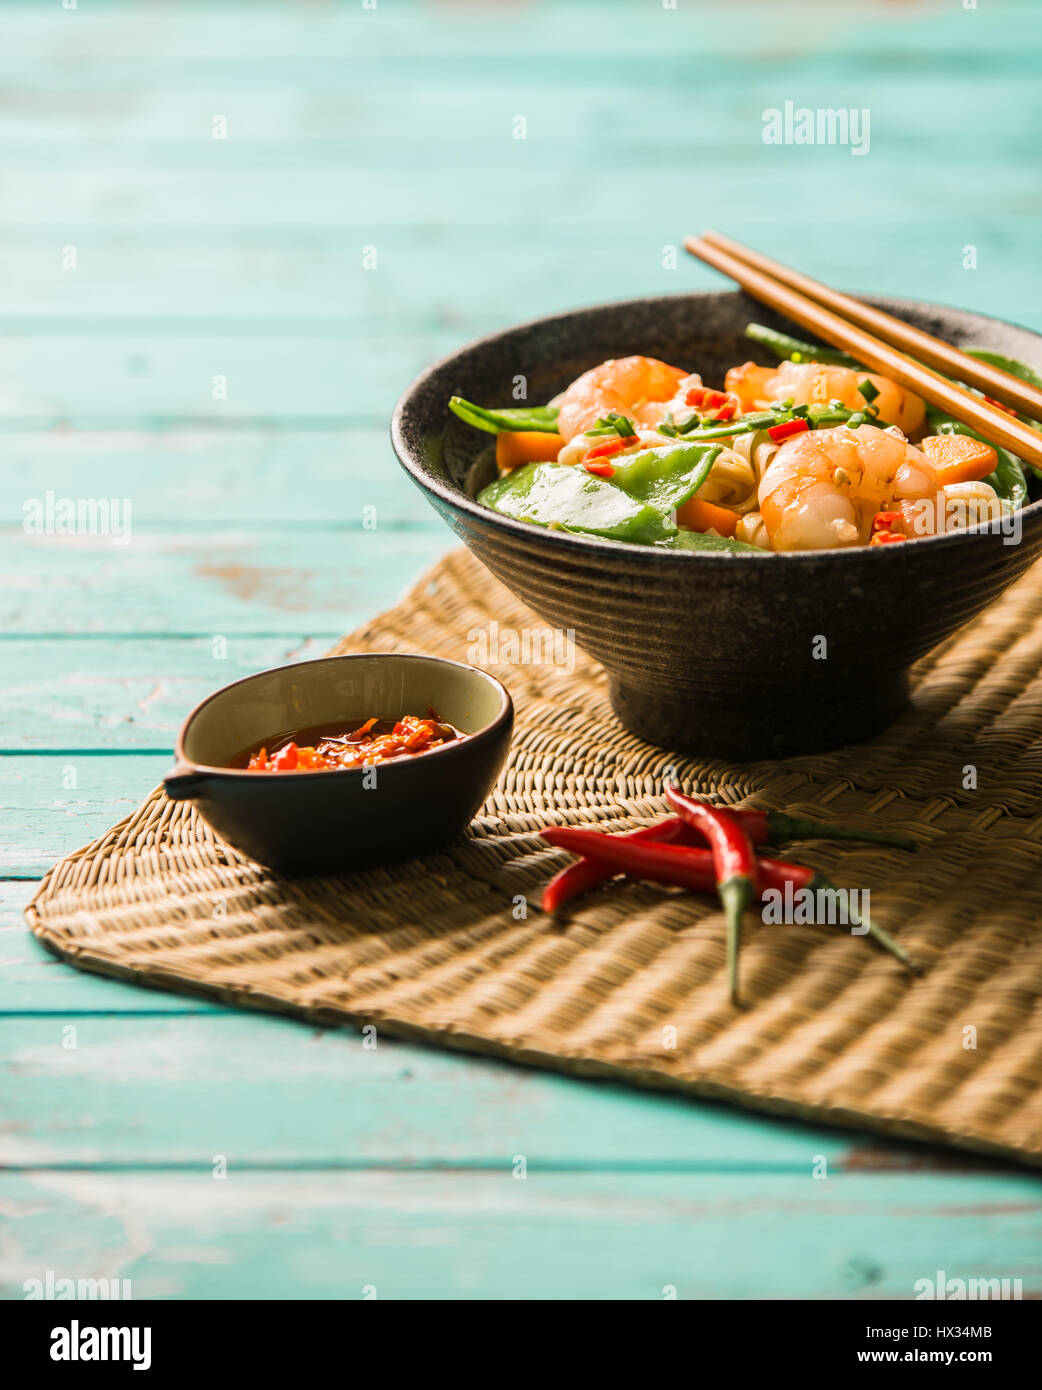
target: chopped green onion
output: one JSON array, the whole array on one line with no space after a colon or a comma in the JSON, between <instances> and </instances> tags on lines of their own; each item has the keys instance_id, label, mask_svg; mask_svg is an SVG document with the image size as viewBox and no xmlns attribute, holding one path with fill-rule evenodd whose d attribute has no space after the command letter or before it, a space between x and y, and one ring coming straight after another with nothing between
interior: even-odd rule
<instances>
[{"instance_id":1,"label":"chopped green onion","mask_svg":"<svg viewBox=\"0 0 1042 1390\"><path fill-rule=\"evenodd\" d=\"M677 426L678 433L682 435L687 435L693 430L700 427L703 422L702 417L696 410L681 424Z\"/></svg>"},{"instance_id":2,"label":"chopped green onion","mask_svg":"<svg viewBox=\"0 0 1042 1390\"><path fill-rule=\"evenodd\" d=\"M604 417L597 420L596 424L601 427L609 427L621 437L636 436L636 431L628 418L618 412L610 411Z\"/></svg>"},{"instance_id":3,"label":"chopped green onion","mask_svg":"<svg viewBox=\"0 0 1042 1390\"><path fill-rule=\"evenodd\" d=\"M763 426L768 426L776 423L776 412L768 410L744 415L740 417L740 423L748 425L754 429Z\"/></svg>"},{"instance_id":4,"label":"chopped green onion","mask_svg":"<svg viewBox=\"0 0 1042 1390\"><path fill-rule=\"evenodd\" d=\"M880 393L878 388L868 379L866 379L859 384L859 392L867 403L870 404L877 398Z\"/></svg>"},{"instance_id":5,"label":"chopped green onion","mask_svg":"<svg viewBox=\"0 0 1042 1390\"><path fill-rule=\"evenodd\" d=\"M852 413L846 422L847 426L852 429L857 429L863 424L867 422L868 418L864 411Z\"/></svg>"}]
</instances>

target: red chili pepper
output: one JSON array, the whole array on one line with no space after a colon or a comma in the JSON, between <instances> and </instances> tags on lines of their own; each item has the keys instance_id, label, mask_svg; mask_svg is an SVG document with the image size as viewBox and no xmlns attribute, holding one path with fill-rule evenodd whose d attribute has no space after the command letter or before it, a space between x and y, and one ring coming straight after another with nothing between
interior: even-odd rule
<instances>
[{"instance_id":1,"label":"red chili pepper","mask_svg":"<svg viewBox=\"0 0 1042 1390\"><path fill-rule=\"evenodd\" d=\"M727 917L727 951L729 986L732 1002L738 1002L738 958L742 920L746 909L756 893L758 883L756 855L750 837L739 821L726 810L684 797L676 807L684 820L702 830L711 848L717 879L716 887Z\"/></svg>"},{"instance_id":2,"label":"red chili pepper","mask_svg":"<svg viewBox=\"0 0 1042 1390\"><path fill-rule=\"evenodd\" d=\"M1016 418L1017 413L1014 409L990 396L983 395L983 399L989 404L998 409Z\"/></svg>"},{"instance_id":3,"label":"red chili pepper","mask_svg":"<svg viewBox=\"0 0 1042 1390\"><path fill-rule=\"evenodd\" d=\"M617 871L599 860L583 857L559 872L545 888L542 900L542 911L552 914L570 900L594 889L613 877ZM700 836L679 817L674 816L628 833L618 838L634 843L658 842L662 843L691 842Z\"/></svg>"},{"instance_id":4,"label":"red chili pepper","mask_svg":"<svg viewBox=\"0 0 1042 1390\"><path fill-rule=\"evenodd\" d=\"M718 410L713 413L712 418L718 421L728 421L734 418L736 409L736 405L734 401L729 401Z\"/></svg>"},{"instance_id":5,"label":"red chili pepper","mask_svg":"<svg viewBox=\"0 0 1042 1390\"><path fill-rule=\"evenodd\" d=\"M878 843L910 850L915 848L914 842L906 837L870 831L864 831L802 817L793 817L784 812L728 807L728 811L742 826L754 845L777 844L800 839L840 839ZM685 816L685 810L705 804L679 791L674 785L667 785L666 799L695 830L699 829L696 812L692 817Z\"/></svg>"},{"instance_id":6,"label":"red chili pepper","mask_svg":"<svg viewBox=\"0 0 1042 1390\"><path fill-rule=\"evenodd\" d=\"M610 457L638 442L636 436L616 436L590 448L584 456L584 462L593 459Z\"/></svg>"},{"instance_id":7,"label":"red chili pepper","mask_svg":"<svg viewBox=\"0 0 1042 1390\"><path fill-rule=\"evenodd\" d=\"M892 529L893 525L899 521L903 521L903 514L899 511L880 511L873 517L872 528L873 532Z\"/></svg>"},{"instance_id":8,"label":"red chili pepper","mask_svg":"<svg viewBox=\"0 0 1042 1390\"><path fill-rule=\"evenodd\" d=\"M646 835L641 843L630 836L609 836L599 832L566 827L547 827L540 832L547 842L581 856L587 856L604 865L610 875L621 873L699 892L713 893L716 883L716 869L712 853L708 850L675 843L655 843ZM827 877L804 865L761 856L755 861L760 893L768 889L784 892L788 883L794 891L805 889L811 891L835 889ZM910 969L919 969L908 953L881 928L866 920L869 935Z\"/></svg>"},{"instance_id":9,"label":"red chili pepper","mask_svg":"<svg viewBox=\"0 0 1042 1390\"><path fill-rule=\"evenodd\" d=\"M706 390L702 398L701 404L707 410L722 406L728 401L727 393L716 390Z\"/></svg>"},{"instance_id":10,"label":"red chili pepper","mask_svg":"<svg viewBox=\"0 0 1042 1390\"><path fill-rule=\"evenodd\" d=\"M592 475L604 478L609 478L615 475L616 470L614 466L606 461L600 462L585 462L583 466L585 470Z\"/></svg>"},{"instance_id":11,"label":"red chili pepper","mask_svg":"<svg viewBox=\"0 0 1042 1390\"><path fill-rule=\"evenodd\" d=\"M790 421L770 427L767 432L774 441L779 442L809 429L808 421L800 417Z\"/></svg>"},{"instance_id":12,"label":"red chili pepper","mask_svg":"<svg viewBox=\"0 0 1042 1390\"><path fill-rule=\"evenodd\" d=\"M609 867L613 874L623 873L630 876L711 893L716 889L716 871L712 850L680 843L655 843L653 837L644 836L640 841L629 835L607 835L600 832L570 827L549 826L539 832L547 842L580 855L588 856ZM760 889L775 888L783 890L788 881L796 888L824 886L826 881L813 870L797 864L760 856L756 861Z\"/></svg>"},{"instance_id":13,"label":"red chili pepper","mask_svg":"<svg viewBox=\"0 0 1042 1390\"><path fill-rule=\"evenodd\" d=\"M833 839L884 844L910 850L915 848L914 842L906 837L856 829L788 815L784 812L729 808L731 813L742 825L754 845L775 844L804 839ZM599 861L584 858L560 871L546 887L542 901L543 912L553 913L575 898L597 888L615 875L615 870ZM701 830L678 816L671 816L619 837L635 843L681 843L705 845L705 838ZM666 796L675 807L691 800L670 786Z\"/></svg>"},{"instance_id":14,"label":"red chili pepper","mask_svg":"<svg viewBox=\"0 0 1042 1390\"><path fill-rule=\"evenodd\" d=\"M685 397L685 404L692 407L702 404L707 394L707 389L703 387L693 387L688 390Z\"/></svg>"},{"instance_id":15,"label":"red chili pepper","mask_svg":"<svg viewBox=\"0 0 1042 1390\"><path fill-rule=\"evenodd\" d=\"M868 545L879 545L897 542L902 542L908 539L905 535L889 531L881 530L872 535Z\"/></svg>"}]
</instances>

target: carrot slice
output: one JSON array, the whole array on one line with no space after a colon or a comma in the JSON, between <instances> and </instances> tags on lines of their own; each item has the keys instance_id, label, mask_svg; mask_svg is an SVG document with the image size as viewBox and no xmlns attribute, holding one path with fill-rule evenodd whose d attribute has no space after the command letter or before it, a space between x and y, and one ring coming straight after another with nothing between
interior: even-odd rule
<instances>
[{"instance_id":1,"label":"carrot slice","mask_svg":"<svg viewBox=\"0 0 1042 1390\"><path fill-rule=\"evenodd\" d=\"M496 457L498 469L503 473L530 462L555 461L564 441L559 433L527 431L502 431L496 437Z\"/></svg>"},{"instance_id":2,"label":"carrot slice","mask_svg":"<svg viewBox=\"0 0 1042 1390\"><path fill-rule=\"evenodd\" d=\"M995 470L998 461L996 452L989 444L967 435L955 434L924 437L919 446L933 465L942 485L982 480Z\"/></svg>"},{"instance_id":3,"label":"carrot slice","mask_svg":"<svg viewBox=\"0 0 1042 1390\"><path fill-rule=\"evenodd\" d=\"M739 518L737 513L729 509L695 498L688 499L677 511L677 524L687 529L702 532L713 529L723 536L730 537L734 534Z\"/></svg>"}]
</instances>

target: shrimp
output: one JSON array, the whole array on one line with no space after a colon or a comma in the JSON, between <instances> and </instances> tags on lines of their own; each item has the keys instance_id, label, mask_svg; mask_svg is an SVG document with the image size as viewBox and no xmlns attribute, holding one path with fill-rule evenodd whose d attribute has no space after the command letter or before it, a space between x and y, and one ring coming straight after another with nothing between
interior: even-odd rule
<instances>
[{"instance_id":1,"label":"shrimp","mask_svg":"<svg viewBox=\"0 0 1042 1390\"><path fill-rule=\"evenodd\" d=\"M758 490L759 509L773 550L785 551L855 546L869 541L873 516L882 509L900 510L918 534L925 534L921 517L924 502L935 503L941 489L938 474L926 456L898 433L865 424L855 431L845 426L804 432L784 442L764 472Z\"/></svg>"},{"instance_id":2,"label":"shrimp","mask_svg":"<svg viewBox=\"0 0 1042 1390\"><path fill-rule=\"evenodd\" d=\"M849 368L812 362L802 363L784 361L776 367L761 367L751 361L728 370L725 383L727 391L738 396L745 411L765 409L773 402L790 398L797 404L824 404L832 400L840 400L847 408L856 410L868 404L859 391L860 383L868 379L879 392L873 402L882 421L899 427L909 437L922 429L925 418L924 402L889 378Z\"/></svg>"},{"instance_id":3,"label":"shrimp","mask_svg":"<svg viewBox=\"0 0 1042 1390\"><path fill-rule=\"evenodd\" d=\"M558 431L566 441L594 426L597 419L612 411L625 415L637 425L655 426L660 422L673 400L692 387L701 385L701 378L652 357L631 356L606 361L591 369L572 382L559 398Z\"/></svg>"}]
</instances>

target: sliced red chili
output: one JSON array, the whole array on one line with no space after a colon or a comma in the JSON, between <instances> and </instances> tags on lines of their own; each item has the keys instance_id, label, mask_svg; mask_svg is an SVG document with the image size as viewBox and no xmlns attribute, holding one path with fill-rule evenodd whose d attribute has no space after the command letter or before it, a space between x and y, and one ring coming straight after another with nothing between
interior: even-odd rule
<instances>
[{"instance_id":1,"label":"sliced red chili","mask_svg":"<svg viewBox=\"0 0 1042 1390\"><path fill-rule=\"evenodd\" d=\"M703 387L692 387L687 392L685 398L685 404L693 407L702 404L707 394L707 389Z\"/></svg>"},{"instance_id":2,"label":"sliced red chili","mask_svg":"<svg viewBox=\"0 0 1042 1390\"><path fill-rule=\"evenodd\" d=\"M887 544L906 541L908 538L903 534L882 530L875 533L871 538L869 544L870 546Z\"/></svg>"},{"instance_id":3,"label":"sliced red chili","mask_svg":"<svg viewBox=\"0 0 1042 1390\"><path fill-rule=\"evenodd\" d=\"M724 405L728 401L727 393L717 390L705 390L701 403L706 410L713 409Z\"/></svg>"},{"instance_id":4,"label":"sliced red chili","mask_svg":"<svg viewBox=\"0 0 1042 1390\"><path fill-rule=\"evenodd\" d=\"M638 441L634 436L621 437L617 436L592 447L584 456L584 462L593 459L609 457L622 451Z\"/></svg>"},{"instance_id":5,"label":"sliced red chili","mask_svg":"<svg viewBox=\"0 0 1042 1390\"><path fill-rule=\"evenodd\" d=\"M276 770L295 770L298 763L298 747L296 743L291 741L272 757L271 766Z\"/></svg>"},{"instance_id":6,"label":"sliced red chili","mask_svg":"<svg viewBox=\"0 0 1042 1390\"><path fill-rule=\"evenodd\" d=\"M903 520L903 514L899 511L879 511L873 519L872 528L873 532L891 529L895 523Z\"/></svg>"},{"instance_id":7,"label":"sliced red chili","mask_svg":"<svg viewBox=\"0 0 1042 1390\"><path fill-rule=\"evenodd\" d=\"M808 421L800 417L771 427L767 431L772 440L779 442L809 429Z\"/></svg>"},{"instance_id":8,"label":"sliced red chili","mask_svg":"<svg viewBox=\"0 0 1042 1390\"><path fill-rule=\"evenodd\" d=\"M712 418L718 421L728 421L733 419L737 408L734 401L727 401L725 404L713 413Z\"/></svg>"},{"instance_id":9,"label":"sliced red chili","mask_svg":"<svg viewBox=\"0 0 1042 1390\"><path fill-rule=\"evenodd\" d=\"M588 473L604 478L609 478L615 475L616 470L613 465L605 461L600 462L596 461L591 462L587 461L582 465Z\"/></svg>"}]
</instances>

